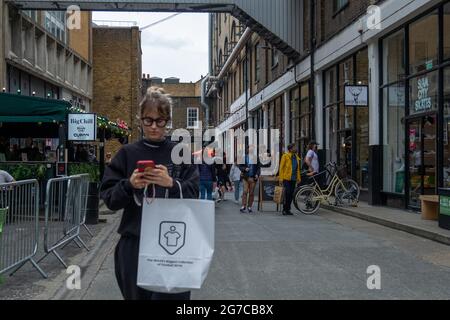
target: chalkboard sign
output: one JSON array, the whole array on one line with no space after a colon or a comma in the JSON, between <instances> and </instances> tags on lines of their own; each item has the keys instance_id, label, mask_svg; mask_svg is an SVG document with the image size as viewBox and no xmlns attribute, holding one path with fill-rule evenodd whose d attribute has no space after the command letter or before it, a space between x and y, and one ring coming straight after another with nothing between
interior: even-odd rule
<instances>
[{"instance_id":1,"label":"chalkboard sign","mask_svg":"<svg viewBox=\"0 0 450 320\"><path fill-rule=\"evenodd\" d=\"M261 197L263 202L268 202L273 201L275 188L279 183L278 181L262 180L261 181L260 187Z\"/></svg>"},{"instance_id":2,"label":"chalkboard sign","mask_svg":"<svg viewBox=\"0 0 450 320\"><path fill-rule=\"evenodd\" d=\"M259 197L258 206L260 211L262 211L262 206L263 202L274 202L274 197L275 187L279 185L279 181L277 177L262 177L259 181L260 185L259 186ZM277 206L277 212L279 209L277 204Z\"/></svg>"}]
</instances>

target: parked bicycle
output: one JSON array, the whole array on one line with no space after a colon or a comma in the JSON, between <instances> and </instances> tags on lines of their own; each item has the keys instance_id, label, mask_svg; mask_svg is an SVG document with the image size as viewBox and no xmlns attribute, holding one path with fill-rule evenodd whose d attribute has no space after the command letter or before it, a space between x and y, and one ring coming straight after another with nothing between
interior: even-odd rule
<instances>
[{"instance_id":1,"label":"parked bicycle","mask_svg":"<svg viewBox=\"0 0 450 320\"><path fill-rule=\"evenodd\" d=\"M359 200L360 189L358 184L353 179L345 178L341 174L345 169L345 167L338 168L335 163L330 162L326 167L326 170L316 175L309 177L309 181L304 185L297 188L294 194L294 206L302 213L308 215L315 214L320 208L321 204L325 204L337 206L356 206ZM332 178L327 187L323 189L318 181L322 176L326 177L327 173Z\"/></svg>"}]
</instances>

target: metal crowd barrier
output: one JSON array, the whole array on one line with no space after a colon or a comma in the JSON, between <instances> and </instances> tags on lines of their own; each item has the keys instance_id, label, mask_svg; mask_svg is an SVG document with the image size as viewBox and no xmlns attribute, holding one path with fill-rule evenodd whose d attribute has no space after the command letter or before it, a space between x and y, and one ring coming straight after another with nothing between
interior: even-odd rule
<instances>
[{"instance_id":1,"label":"metal crowd barrier","mask_svg":"<svg viewBox=\"0 0 450 320\"><path fill-rule=\"evenodd\" d=\"M13 274L29 261L39 272L45 279L47 276L39 266L37 262L33 259L37 252L39 237L39 186L38 181L34 179L4 184L0 184L0 207L2 209L2 230L0 234L0 274L12 271Z\"/></svg>"},{"instance_id":2,"label":"metal crowd barrier","mask_svg":"<svg viewBox=\"0 0 450 320\"><path fill-rule=\"evenodd\" d=\"M92 238L93 236L91 230L87 227L86 222L87 205L88 201L89 193L89 175L87 174L81 174L83 175L78 175L75 177L81 177L82 180L80 184L81 190L81 204L82 202L80 213L80 227L83 227L88 233ZM82 247L78 242L77 238L74 241L80 249ZM70 242L67 242L62 246L63 250ZM89 251L89 249L84 245L87 250Z\"/></svg>"},{"instance_id":3,"label":"metal crowd barrier","mask_svg":"<svg viewBox=\"0 0 450 320\"><path fill-rule=\"evenodd\" d=\"M44 244L44 250L46 254L37 262L40 262L52 252L66 269L67 265L56 250L74 241L81 249L81 245L88 251L90 250L80 237L80 227L84 224L85 220L89 179L87 175L78 175L76 176L66 177L50 179L47 184L45 219Z\"/></svg>"},{"instance_id":4,"label":"metal crowd barrier","mask_svg":"<svg viewBox=\"0 0 450 320\"><path fill-rule=\"evenodd\" d=\"M83 206L82 207L80 224L88 233L93 238L93 234L86 224L86 218L87 208L89 193L89 185L90 181L89 176L88 174L84 174L79 176L82 178L82 192L81 190Z\"/></svg>"}]
</instances>

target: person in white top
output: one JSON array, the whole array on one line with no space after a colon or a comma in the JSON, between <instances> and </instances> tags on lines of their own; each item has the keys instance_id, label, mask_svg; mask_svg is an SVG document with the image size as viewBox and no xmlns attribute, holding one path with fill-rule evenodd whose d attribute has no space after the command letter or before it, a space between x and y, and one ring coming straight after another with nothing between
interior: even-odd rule
<instances>
[{"instance_id":1,"label":"person in white top","mask_svg":"<svg viewBox=\"0 0 450 320\"><path fill-rule=\"evenodd\" d=\"M234 163L231 168L229 176L230 177L230 181L234 184L235 196L234 194L235 199L235 203L239 203L241 186L241 171L236 163Z\"/></svg>"},{"instance_id":2,"label":"person in white top","mask_svg":"<svg viewBox=\"0 0 450 320\"><path fill-rule=\"evenodd\" d=\"M311 141L309 145L308 146L308 150L307 154L305 158L305 162L309 169L309 172L314 174L318 174L320 169L319 162L318 154L317 153L318 146L319 144L315 141Z\"/></svg>"}]
</instances>

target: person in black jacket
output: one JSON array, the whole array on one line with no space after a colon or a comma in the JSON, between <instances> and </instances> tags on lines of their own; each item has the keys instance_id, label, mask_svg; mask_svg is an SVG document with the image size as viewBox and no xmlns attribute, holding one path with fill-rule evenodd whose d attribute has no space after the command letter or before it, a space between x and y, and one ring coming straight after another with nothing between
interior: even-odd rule
<instances>
[{"instance_id":1,"label":"person in black jacket","mask_svg":"<svg viewBox=\"0 0 450 320\"><path fill-rule=\"evenodd\" d=\"M217 183L217 176L215 166L211 164L207 164L206 162L202 161L202 163L197 165L198 167L200 178L200 199L213 201L212 193L216 183ZM202 152L205 153L206 148L204 148ZM201 158L201 153L200 156Z\"/></svg>"},{"instance_id":2,"label":"person in black jacket","mask_svg":"<svg viewBox=\"0 0 450 320\"><path fill-rule=\"evenodd\" d=\"M144 138L140 141L123 147L105 169L105 173L100 190L102 198L109 209L114 211L123 210L123 215L118 231L122 236L115 249L115 275L124 299L129 300L190 300L190 292L178 294L165 294L147 291L137 286L137 276L142 209L138 204L142 203L143 197L143 191L146 186L155 185L156 198L164 198L167 190L170 198L180 198L180 192L179 187L175 180L180 181L184 198L198 199L199 193L199 174L196 166L189 164L174 165L171 158L172 149L176 144L165 138L166 127L170 119L170 113L172 102L162 89L151 87L147 92L144 99L140 105L139 116ZM157 166L151 172L139 173L135 164L140 160L153 160Z\"/></svg>"}]
</instances>

